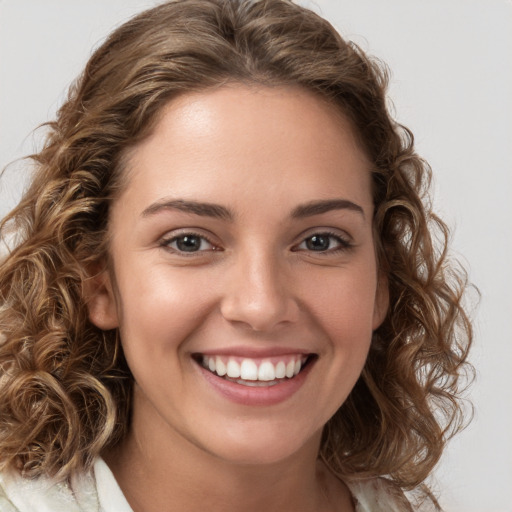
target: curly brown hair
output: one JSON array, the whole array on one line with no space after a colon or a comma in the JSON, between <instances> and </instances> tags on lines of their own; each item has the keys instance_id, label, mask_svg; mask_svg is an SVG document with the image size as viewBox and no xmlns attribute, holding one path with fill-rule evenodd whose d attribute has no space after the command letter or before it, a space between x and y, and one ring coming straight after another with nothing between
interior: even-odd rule
<instances>
[{"instance_id":1,"label":"curly brown hair","mask_svg":"<svg viewBox=\"0 0 512 512\"><path fill-rule=\"evenodd\" d=\"M0 265L0 385L0 466L14 467L28 475L49 474L64 478L89 468L95 457L124 437L130 422L130 405L133 381L120 347L117 330L101 331L88 320L86 285L108 258L107 226L110 205L123 186L123 160L129 148L150 134L164 105L181 93L204 90L231 82L299 86L332 102L351 120L362 145L373 164L374 226L378 262L388 281L390 305L386 320L375 333L364 370L352 393L325 427L320 456L338 473L363 476L386 475L405 489L417 487L429 475L442 453L446 441L463 423L460 393L468 365L466 360L472 337L471 326L462 303L467 281L465 272L447 256L448 227L431 211L428 195L430 168L415 152L411 131L392 120L386 106L387 68L365 54L354 44L346 41L320 16L287 0L175 0L146 11L119 27L95 52L52 123L43 149L32 157L38 171L20 203L0 224L2 239L16 233L17 241Z\"/></svg>"}]
</instances>

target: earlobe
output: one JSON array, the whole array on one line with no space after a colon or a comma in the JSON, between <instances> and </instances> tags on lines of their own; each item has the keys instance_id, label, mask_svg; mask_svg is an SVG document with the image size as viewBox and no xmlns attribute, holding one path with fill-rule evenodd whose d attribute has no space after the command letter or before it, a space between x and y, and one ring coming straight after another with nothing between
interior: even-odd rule
<instances>
[{"instance_id":1,"label":"earlobe","mask_svg":"<svg viewBox=\"0 0 512 512\"><path fill-rule=\"evenodd\" d=\"M108 330L116 328L119 326L116 301L112 286L111 279L106 270L104 270L87 280L85 294L87 302L89 320L97 327L103 330Z\"/></svg>"},{"instance_id":2,"label":"earlobe","mask_svg":"<svg viewBox=\"0 0 512 512\"><path fill-rule=\"evenodd\" d=\"M374 331L381 325L386 317L389 307L389 288L388 281L387 277L383 274L379 275L379 276L375 299L373 319L373 323L372 327Z\"/></svg>"}]
</instances>

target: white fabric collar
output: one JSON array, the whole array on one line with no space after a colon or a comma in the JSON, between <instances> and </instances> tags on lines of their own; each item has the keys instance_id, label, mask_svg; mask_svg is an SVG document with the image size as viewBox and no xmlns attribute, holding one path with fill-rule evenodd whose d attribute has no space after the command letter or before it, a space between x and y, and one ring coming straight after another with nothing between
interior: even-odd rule
<instances>
[{"instance_id":1,"label":"white fabric collar","mask_svg":"<svg viewBox=\"0 0 512 512\"><path fill-rule=\"evenodd\" d=\"M100 512L133 512L118 484L112 472L103 459L100 458L96 460L94 467L94 473L99 504Z\"/></svg>"},{"instance_id":2,"label":"white fabric collar","mask_svg":"<svg viewBox=\"0 0 512 512\"><path fill-rule=\"evenodd\" d=\"M2 512L133 512L121 490L113 474L102 458L95 461L92 473L72 479L71 484L59 483L47 478L29 479L21 477L17 472L7 472L0 474L0 508ZM384 479L375 478L366 480L345 479L345 482L349 488L356 502L356 512L385 512L412 511L411 507L400 490Z\"/></svg>"}]
</instances>

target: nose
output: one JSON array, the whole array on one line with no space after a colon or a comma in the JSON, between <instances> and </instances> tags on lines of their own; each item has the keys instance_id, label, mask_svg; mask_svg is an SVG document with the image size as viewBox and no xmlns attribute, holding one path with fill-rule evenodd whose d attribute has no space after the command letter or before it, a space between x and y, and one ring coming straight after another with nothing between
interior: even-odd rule
<instances>
[{"instance_id":1,"label":"nose","mask_svg":"<svg viewBox=\"0 0 512 512\"><path fill-rule=\"evenodd\" d=\"M226 286L221 305L221 312L224 318L232 323L245 326L255 331L270 331L298 321L300 307L294 294L292 280L289 272L285 272L277 257L270 254L252 254L250 255L239 255L226 277Z\"/></svg>"}]
</instances>

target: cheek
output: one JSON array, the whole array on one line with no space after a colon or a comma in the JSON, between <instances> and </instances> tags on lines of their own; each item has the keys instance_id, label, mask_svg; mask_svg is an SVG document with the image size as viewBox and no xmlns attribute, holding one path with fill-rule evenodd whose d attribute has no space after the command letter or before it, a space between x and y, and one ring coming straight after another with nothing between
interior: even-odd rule
<instances>
[{"instance_id":1,"label":"cheek","mask_svg":"<svg viewBox=\"0 0 512 512\"><path fill-rule=\"evenodd\" d=\"M309 292L303 296L308 297L309 309L313 315L332 336L334 340L349 341L353 339L358 340L370 339L373 329L373 322L375 303L376 283L375 272L372 266L368 266L350 270L342 268L337 269L330 275L319 276L314 280L315 286L310 288Z\"/></svg>"},{"instance_id":2,"label":"cheek","mask_svg":"<svg viewBox=\"0 0 512 512\"><path fill-rule=\"evenodd\" d=\"M120 331L126 355L130 358L130 353L148 352L162 354L169 350L175 350L197 327L207 313L210 300L206 291L211 289L200 276L182 269L172 269L162 266L151 271L130 272L124 280L119 280L119 292L123 299Z\"/></svg>"},{"instance_id":3,"label":"cheek","mask_svg":"<svg viewBox=\"0 0 512 512\"><path fill-rule=\"evenodd\" d=\"M332 417L348 397L359 377L366 361L372 338L372 324L376 283L372 271L371 266L364 272L344 272L348 269L336 269L331 278L323 280L317 278L316 285L309 294L309 302L303 306L308 309L315 324L315 330L326 342L320 346L320 356L318 362L318 371L321 377L308 391L310 400L317 404L319 412L318 418L325 423Z\"/></svg>"}]
</instances>

